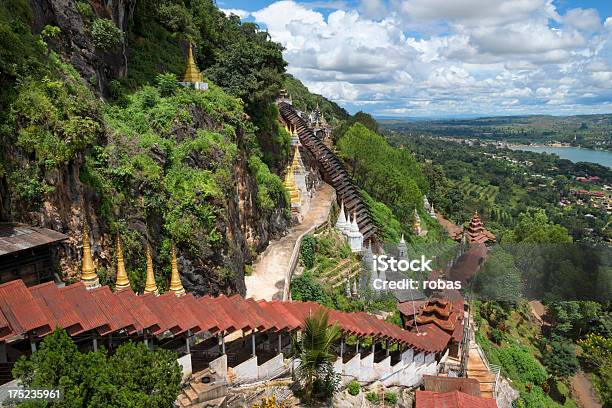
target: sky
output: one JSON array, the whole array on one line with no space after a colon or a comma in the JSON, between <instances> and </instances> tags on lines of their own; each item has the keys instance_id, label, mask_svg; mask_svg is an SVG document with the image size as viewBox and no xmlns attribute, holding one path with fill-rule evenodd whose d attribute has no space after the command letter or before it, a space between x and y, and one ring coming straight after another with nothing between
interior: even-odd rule
<instances>
[{"instance_id":1,"label":"sky","mask_svg":"<svg viewBox=\"0 0 612 408\"><path fill-rule=\"evenodd\" d=\"M245 21L256 22L284 47L284 57L289 64L287 70L315 92L337 102L352 113L362 110L379 117L456 117L473 115L570 114L612 113L612 0L314 0L304 1L282 0L217 0L219 7L226 12L238 15Z\"/></svg>"}]
</instances>

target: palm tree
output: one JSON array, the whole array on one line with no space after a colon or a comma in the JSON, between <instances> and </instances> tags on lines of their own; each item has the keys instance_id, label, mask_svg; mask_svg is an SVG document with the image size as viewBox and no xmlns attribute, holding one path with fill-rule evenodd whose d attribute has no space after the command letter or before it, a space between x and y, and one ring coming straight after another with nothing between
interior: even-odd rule
<instances>
[{"instance_id":1,"label":"palm tree","mask_svg":"<svg viewBox=\"0 0 612 408\"><path fill-rule=\"evenodd\" d=\"M336 357L332 349L332 345L340 336L340 327L335 323L330 326L328 322L329 318L328 312L323 308L318 308L315 313L305 318L304 327L301 338L298 341L294 335L293 340L294 356L300 359L300 364L296 371L298 379L302 386L305 398L310 401L316 386L318 392L321 385L328 394L332 394L337 384L337 376L333 371L333 363Z\"/></svg>"}]
</instances>

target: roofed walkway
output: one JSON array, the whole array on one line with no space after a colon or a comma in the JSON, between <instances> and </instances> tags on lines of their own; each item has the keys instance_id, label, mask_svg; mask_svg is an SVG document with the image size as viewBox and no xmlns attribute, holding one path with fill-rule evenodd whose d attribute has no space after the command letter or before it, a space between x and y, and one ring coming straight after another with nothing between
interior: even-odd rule
<instances>
[{"instance_id":1,"label":"roofed walkway","mask_svg":"<svg viewBox=\"0 0 612 408\"><path fill-rule=\"evenodd\" d=\"M251 276L246 276L245 281L247 290L246 297L269 300L285 300L286 293L285 282L287 277L292 274L296 264L299 247L302 237L327 221L332 203L335 198L335 190L329 185L324 183L316 192L312 200L309 211L305 216L302 223L290 229L287 235L278 240L270 242L265 251L260 254L253 266L253 272Z\"/></svg>"}]
</instances>

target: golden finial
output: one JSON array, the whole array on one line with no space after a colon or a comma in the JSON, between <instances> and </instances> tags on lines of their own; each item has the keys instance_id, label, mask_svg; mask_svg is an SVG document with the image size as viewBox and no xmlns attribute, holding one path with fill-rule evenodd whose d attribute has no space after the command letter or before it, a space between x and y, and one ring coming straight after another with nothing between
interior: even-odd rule
<instances>
[{"instance_id":1,"label":"golden finial","mask_svg":"<svg viewBox=\"0 0 612 408\"><path fill-rule=\"evenodd\" d=\"M156 285L155 277L153 268L153 264L151 250L149 243L147 243L146 248L146 280L145 284L144 293L151 293L158 294L158 289Z\"/></svg>"},{"instance_id":2,"label":"golden finial","mask_svg":"<svg viewBox=\"0 0 612 408\"><path fill-rule=\"evenodd\" d=\"M81 280L87 288L93 288L99 286L99 280L97 274L96 274L91 252L89 229L87 224L84 224L83 231L83 248L82 267Z\"/></svg>"},{"instance_id":3,"label":"golden finial","mask_svg":"<svg viewBox=\"0 0 612 408\"><path fill-rule=\"evenodd\" d=\"M117 264L117 271L116 276L115 291L120 291L125 289L130 288L130 284L127 273L125 267L124 259L123 254L119 233L116 238Z\"/></svg>"},{"instance_id":4,"label":"golden finial","mask_svg":"<svg viewBox=\"0 0 612 408\"><path fill-rule=\"evenodd\" d=\"M176 296L180 296L186 293L181 281L178 269L177 263L176 248L174 244L172 244L171 251L171 275L170 290L174 292Z\"/></svg>"},{"instance_id":5,"label":"golden finial","mask_svg":"<svg viewBox=\"0 0 612 408\"><path fill-rule=\"evenodd\" d=\"M204 82L202 76L194 60L192 48L192 44L190 42L189 47L188 58L186 70L183 78L183 82L192 82L190 83Z\"/></svg>"}]
</instances>

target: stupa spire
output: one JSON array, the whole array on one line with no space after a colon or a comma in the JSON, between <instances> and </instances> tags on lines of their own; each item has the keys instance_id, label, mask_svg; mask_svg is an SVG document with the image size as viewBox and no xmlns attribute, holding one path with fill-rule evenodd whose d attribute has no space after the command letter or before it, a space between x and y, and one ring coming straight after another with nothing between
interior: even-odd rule
<instances>
[{"instance_id":1,"label":"stupa spire","mask_svg":"<svg viewBox=\"0 0 612 408\"><path fill-rule=\"evenodd\" d=\"M192 48L192 43L189 44L188 59L186 69L183 79L183 82L187 82L196 83L204 82L202 75L199 70L194 60Z\"/></svg>"},{"instance_id":2,"label":"stupa spire","mask_svg":"<svg viewBox=\"0 0 612 408\"><path fill-rule=\"evenodd\" d=\"M119 291L130 288L130 284L126 270L121 243L120 235L117 235L116 240L117 262L117 271L116 276L115 291Z\"/></svg>"},{"instance_id":3,"label":"stupa spire","mask_svg":"<svg viewBox=\"0 0 612 408\"><path fill-rule=\"evenodd\" d=\"M92 256L91 251L89 228L87 224L84 223L82 241L83 239L83 250L82 263L81 280L88 289L98 287L99 285L99 280L97 274L96 274Z\"/></svg>"},{"instance_id":4,"label":"stupa spire","mask_svg":"<svg viewBox=\"0 0 612 408\"><path fill-rule=\"evenodd\" d=\"M145 284L144 293L151 293L158 294L158 289L156 284L154 272L153 268L152 253L151 249L150 244L147 243L146 248L146 280Z\"/></svg>"},{"instance_id":5,"label":"stupa spire","mask_svg":"<svg viewBox=\"0 0 612 408\"><path fill-rule=\"evenodd\" d=\"M284 186L288 191L290 195L291 203L292 207L300 205L300 194L296 184L292 166L288 166L287 173L285 177Z\"/></svg>"},{"instance_id":6,"label":"stupa spire","mask_svg":"<svg viewBox=\"0 0 612 408\"><path fill-rule=\"evenodd\" d=\"M180 296L186 293L181 281L180 276L178 269L177 263L176 248L174 244L172 244L171 251L171 280L169 289L174 292L176 296Z\"/></svg>"}]
</instances>

